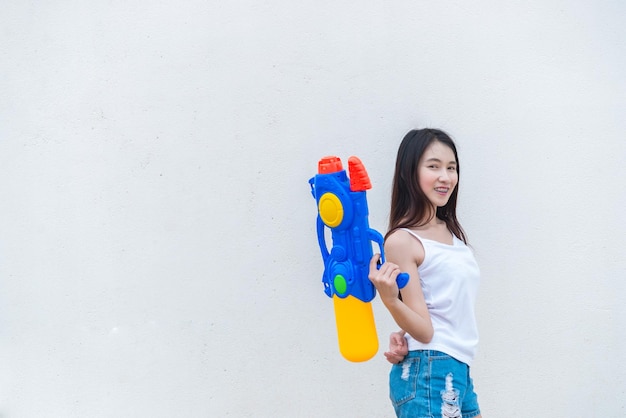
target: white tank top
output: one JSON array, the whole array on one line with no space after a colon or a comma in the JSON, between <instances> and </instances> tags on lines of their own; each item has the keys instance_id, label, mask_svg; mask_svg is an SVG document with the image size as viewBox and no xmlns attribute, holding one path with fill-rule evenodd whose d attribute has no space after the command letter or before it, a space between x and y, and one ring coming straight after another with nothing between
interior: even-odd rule
<instances>
[{"instance_id":1,"label":"white tank top","mask_svg":"<svg viewBox=\"0 0 626 418\"><path fill-rule=\"evenodd\" d=\"M404 229L419 240L422 244L425 252L424 260L418 268L418 272L426 303L430 314L434 332L431 342L427 344L422 343L406 334L409 350L435 350L443 352L470 366L474 358L479 338L474 309L480 278L480 271L472 251L466 244L454 235L452 245L419 237L416 233L408 229Z\"/></svg>"}]
</instances>

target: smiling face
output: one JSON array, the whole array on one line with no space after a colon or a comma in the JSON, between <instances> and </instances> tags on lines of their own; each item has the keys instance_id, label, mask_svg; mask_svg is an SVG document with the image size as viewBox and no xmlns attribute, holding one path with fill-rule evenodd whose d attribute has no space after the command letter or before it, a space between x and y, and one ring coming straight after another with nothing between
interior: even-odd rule
<instances>
[{"instance_id":1,"label":"smiling face","mask_svg":"<svg viewBox=\"0 0 626 418\"><path fill-rule=\"evenodd\" d=\"M423 193L434 207L442 207L447 203L458 182L457 162L453 150L448 146L438 141L433 141L425 150L420 160L418 165L419 185Z\"/></svg>"}]
</instances>

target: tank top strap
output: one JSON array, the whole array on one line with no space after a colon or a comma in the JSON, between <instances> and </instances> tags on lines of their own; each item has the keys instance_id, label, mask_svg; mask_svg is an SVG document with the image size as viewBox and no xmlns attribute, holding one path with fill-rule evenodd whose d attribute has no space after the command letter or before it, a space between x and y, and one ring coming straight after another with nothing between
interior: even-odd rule
<instances>
[{"instance_id":1,"label":"tank top strap","mask_svg":"<svg viewBox=\"0 0 626 418\"><path fill-rule=\"evenodd\" d=\"M413 231L407 228L401 228L399 229L407 232L413 236L417 239L423 244L423 239Z\"/></svg>"},{"instance_id":2,"label":"tank top strap","mask_svg":"<svg viewBox=\"0 0 626 418\"><path fill-rule=\"evenodd\" d=\"M460 245L464 243L456 236L456 235L452 233L452 244L449 244L435 240L424 238L418 235L418 234L411 230L407 228L398 228L407 232L413 236L420 241L420 243L424 246L425 242L429 242L445 246L451 247L455 247Z\"/></svg>"}]
</instances>

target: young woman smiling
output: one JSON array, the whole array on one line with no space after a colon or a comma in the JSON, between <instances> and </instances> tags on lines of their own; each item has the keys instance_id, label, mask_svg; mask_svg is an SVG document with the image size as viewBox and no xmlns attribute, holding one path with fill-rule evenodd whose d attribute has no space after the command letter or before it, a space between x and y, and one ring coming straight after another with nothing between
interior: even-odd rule
<instances>
[{"instance_id":1,"label":"young woman smiling","mask_svg":"<svg viewBox=\"0 0 626 418\"><path fill-rule=\"evenodd\" d=\"M470 367L475 355L478 339L474 308L480 277L479 269L456 214L460 168L456 147L449 135L438 129L411 130L404 138L398 150L393 182L389 228L384 245L387 261L378 269L379 254L371 258L370 279L377 289L384 304L401 330L390 337L390 350L384 354L393 365L390 374L390 398L398 417L480 417L480 410L470 374ZM409 272L411 279L400 292L394 280L401 271Z\"/></svg>"}]
</instances>

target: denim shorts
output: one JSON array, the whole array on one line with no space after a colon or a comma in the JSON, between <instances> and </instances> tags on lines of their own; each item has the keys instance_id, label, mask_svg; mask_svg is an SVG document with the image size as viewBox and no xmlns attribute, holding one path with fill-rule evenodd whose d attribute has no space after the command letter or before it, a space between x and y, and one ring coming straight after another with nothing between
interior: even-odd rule
<instances>
[{"instance_id":1,"label":"denim shorts","mask_svg":"<svg viewBox=\"0 0 626 418\"><path fill-rule=\"evenodd\" d=\"M398 418L468 418L480 415L477 396L474 392L473 384L467 365L442 352L431 350L418 350L409 352L402 362L393 366L390 373L390 397Z\"/></svg>"}]
</instances>

